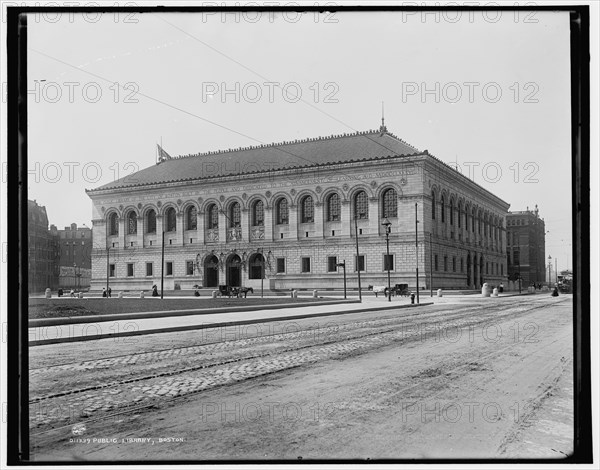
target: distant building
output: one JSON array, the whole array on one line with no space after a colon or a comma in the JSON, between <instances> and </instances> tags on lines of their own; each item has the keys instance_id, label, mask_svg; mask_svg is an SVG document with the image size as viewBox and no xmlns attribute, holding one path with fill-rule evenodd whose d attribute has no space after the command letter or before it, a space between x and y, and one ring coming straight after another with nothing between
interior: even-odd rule
<instances>
[{"instance_id":1,"label":"distant building","mask_svg":"<svg viewBox=\"0 0 600 470\"><path fill-rule=\"evenodd\" d=\"M64 230L59 230L52 224L50 228L51 233L56 237L58 245L57 262L59 269L59 287L66 288L86 288L90 286L91 272L92 230L88 227L78 227L76 223L72 223L70 227L65 227Z\"/></svg>"},{"instance_id":2,"label":"distant building","mask_svg":"<svg viewBox=\"0 0 600 470\"><path fill-rule=\"evenodd\" d=\"M57 248L56 239L48 229L48 219L45 206L38 205L36 201L28 200L28 293L39 293L44 292L46 288L55 289L58 285L58 267L56 263L57 253Z\"/></svg>"},{"instance_id":3,"label":"distant building","mask_svg":"<svg viewBox=\"0 0 600 470\"><path fill-rule=\"evenodd\" d=\"M529 210L507 213L507 254L508 276L509 280L516 281L521 276L523 286L527 286L531 283L546 283L548 271L546 267L545 252L545 225L544 220L539 218L539 211L536 204L534 212Z\"/></svg>"}]
</instances>

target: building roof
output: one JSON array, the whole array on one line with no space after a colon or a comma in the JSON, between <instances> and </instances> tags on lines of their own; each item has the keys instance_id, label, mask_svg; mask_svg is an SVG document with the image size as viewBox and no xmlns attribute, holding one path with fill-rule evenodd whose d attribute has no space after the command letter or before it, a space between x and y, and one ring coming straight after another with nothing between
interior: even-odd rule
<instances>
[{"instance_id":1,"label":"building roof","mask_svg":"<svg viewBox=\"0 0 600 470\"><path fill-rule=\"evenodd\" d=\"M176 157L172 159L166 160L115 181L89 191L90 192L158 184L163 183L199 180L207 178L257 173L266 171L296 168L305 168L329 164L370 160L395 156L420 154L420 151L382 128L378 130L313 138L249 147L216 151Z\"/></svg>"}]
</instances>

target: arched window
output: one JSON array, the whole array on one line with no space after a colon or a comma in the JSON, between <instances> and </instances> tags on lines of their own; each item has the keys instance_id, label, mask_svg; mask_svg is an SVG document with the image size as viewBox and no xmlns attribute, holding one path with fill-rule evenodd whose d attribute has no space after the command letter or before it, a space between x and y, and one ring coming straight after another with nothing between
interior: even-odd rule
<instances>
[{"instance_id":1,"label":"arched window","mask_svg":"<svg viewBox=\"0 0 600 470\"><path fill-rule=\"evenodd\" d=\"M147 212L146 219L146 233L156 233L156 212L152 209L151 209Z\"/></svg>"},{"instance_id":2,"label":"arched window","mask_svg":"<svg viewBox=\"0 0 600 470\"><path fill-rule=\"evenodd\" d=\"M263 201L259 200L253 204L252 209L252 226L264 226L264 205Z\"/></svg>"},{"instance_id":3,"label":"arched window","mask_svg":"<svg viewBox=\"0 0 600 470\"><path fill-rule=\"evenodd\" d=\"M197 211L196 207L193 205L186 210L186 224L187 230L196 230L197 228Z\"/></svg>"},{"instance_id":4,"label":"arched window","mask_svg":"<svg viewBox=\"0 0 600 470\"><path fill-rule=\"evenodd\" d=\"M234 202L230 205L229 216L229 221L230 227L240 227L241 225L241 208L239 203L238 202Z\"/></svg>"},{"instance_id":5,"label":"arched window","mask_svg":"<svg viewBox=\"0 0 600 470\"><path fill-rule=\"evenodd\" d=\"M305 196L301 202L301 223L314 223L314 207L313 200L311 196Z\"/></svg>"},{"instance_id":6,"label":"arched window","mask_svg":"<svg viewBox=\"0 0 600 470\"><path fill-rule=\"evenodd\" d=\"M444 223L445 221L445 202L444 197L442 194L440 202L441 210L441 222Z\"/></svg>"},{"instance_id":7,"label":"arched window","mask_svg":"<svg viewBox=\"0 0 600 470\"><path fill-rule=\"evenodd\" d=\"M434 191L431 192L432 204L432 209L431 218L434 220L436 217L436 202L435 195Z\"/></svg>"},{"instance_id":8,"label":"arched window","mask_svg":"<svg viewBox=\"0 0 600 470\"><path fill-rule=\"evenodd\" d=\"M207 223L208 229L217 229L219 225L219 213L216 204L212 204L208 207L207 212Z\"/></svg>"},{"instance_id":9,"label":"arched window","mask_svg":"<svg viewBox=\"0 0 600 470\"><path fill-rule=\"evenodd\" d=\"M165 214L166 218L166 230L167 232L171 232L176 231L177 227L175 226L177 225L176 220L176 213L175 208L172 207L168 208Z\"/></svg>"},{"instance_id":10,"label":"arched window","mask_svg":"<svg viewBox=\"0 0 600 470\"><path fill-rule=\"evenodd\" d=\"M478 218L477 216L478 222L478 234L481 235L481 226L482 222L481 211L478 212Z\"/></svg>"},{"instance_id":11,"label":"arched window","mask_svg":"<svg viewBox=\"0 0 600 470\"><path fill-rule=\"evenodd\" d=\"M457 220L458 224L458 228L461 228L462 206L462 202L459 201L458 206Z\"/></svg>"},{"instance_id":12,"label":"arched window","mask_svg":"<svg viewBox=\"0 0 600 470\"><path fill-rule=\"evenodd\" d=\"M117 214L113 212L109 217L109 235L118 235L119 230L118 223L118 218Z\"/></svg>"},{"instance_id":13,"label":"arched window","mask_svg":"<svg viewBox=\"0 0 600 470\"><path fill-rule=\"evenodd\" d=\"M288 202L286 198L282 198L277 201L276 206L276 216L277 224L288 224L289 220L288 207Z\"/></svg>"},{"instance_id":14,"label":"arched window","mask_svg":"<svg viewBox=\"0 0 600 470\"><path fill-rule=\"evenodd\" d=\"M450 225L453 225L454 223L454 201L455 200L451 199L450 204Z\"/></svg>"},{"instance_id":15,"label":"arched window","mask_svg":"<svg viewBox=\"0 0 600 470\"><path fill-rule=\"evenodd\" d=\"M256 253L251 255L249 259L249 273L248 275L249 279L260 279L264 278L264 271L265 259L261 253Z\"/></svg>"},{"instance_id":16,"label":"arched window","mask_svg":"<svg viewBox=\"0 0 600 470\"><path fill-rule=\"evenodd\" d=\"M358 219L368 219L368 197L365 191L361 191L356 194L355 199L355 217Z\"/></svg>"},{"instance_id":17,"label":"arched window","mask_svg":"<svg viewBox=\"0 0 600 470\"><path fill-rule=\"evenodd\" d=\"M389 189L384 192L382 201L383 205L382 209L382 214L384 218L394 218L398 216L397 211L397 192L393 189Z\"/></svg>"},{"instance_id":18,"label":"arched window","mask_svg":"<svg viewBox=\"0 0 600 470\"><path fill-rule=\"evenodd\" d=\"M472 228L472 232L475 233L475 208L474 209L473 207L471 216Z\"/></svg>"},{"instance_id":19,"label":"arched window","mask_svg":"<svg viewBox=\"0 0 600 470\"><path fill-rule=\"evenodd\" d=\"M340 199L338 193L333 193L328 197L327 202L327 219L329 222L336 221L340 221Z\"/></svg>"},{"instance_id":20,"label":"arched window","mask_svg":"<svg viewBox=\"0 0 600 470\"><path fill-rule=\"evenodd\" d=\"M135 212L131 210L128 214L127 219L127 228L128 226L127 233L130 234L136 234L137 232L137 216Z\"/></svg>"}]
</instances>

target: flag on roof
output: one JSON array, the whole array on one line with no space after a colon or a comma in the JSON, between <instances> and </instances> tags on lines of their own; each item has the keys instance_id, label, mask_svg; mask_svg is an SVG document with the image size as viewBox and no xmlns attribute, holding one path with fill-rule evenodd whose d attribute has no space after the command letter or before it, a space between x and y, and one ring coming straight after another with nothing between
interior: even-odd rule
<instances>
[{"instance_id":1,"label":"flag on roof","mask_svg":"<svg viewBox=\"0 0 600 470\"><path fill-rule=\"evenodd\" d=\"M158 143L157 146L157 163L172 159L172 158Z\"/></svg>"}]
</instances>

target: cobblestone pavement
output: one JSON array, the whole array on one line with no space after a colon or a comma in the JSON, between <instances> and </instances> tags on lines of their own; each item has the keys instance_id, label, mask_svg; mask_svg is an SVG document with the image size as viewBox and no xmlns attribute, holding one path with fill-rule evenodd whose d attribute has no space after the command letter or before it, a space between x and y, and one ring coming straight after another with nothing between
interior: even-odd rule
<instances>
[{"instance_id":1,"label":"cobblestone pavement","mask_svg":"<svg viewBox=\"0 0 600 470\"><path fill-rule=\"evenodd\" d=\"M470 307L431 314L423 313L402 317L338 324L313 331L309 330L188 347L140 353L60 365L32 370L30 374L30 427L36 432L49 428L104 416L145 406L158 406L166 400L181 397L208 389L325 360L341 358L399 342L423 339L425 335L442 335L451 328L453 332L469 326L520 315L544 307L553 299L538 299L525 305L519 302L507 303L482 310L480 306Z\"/></svg>"}]
</instances>

